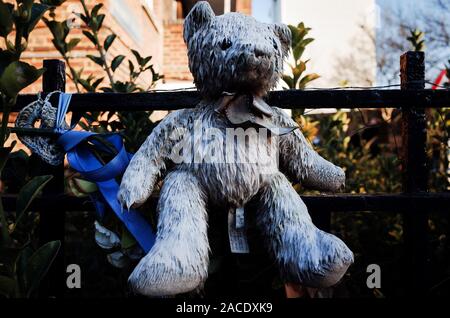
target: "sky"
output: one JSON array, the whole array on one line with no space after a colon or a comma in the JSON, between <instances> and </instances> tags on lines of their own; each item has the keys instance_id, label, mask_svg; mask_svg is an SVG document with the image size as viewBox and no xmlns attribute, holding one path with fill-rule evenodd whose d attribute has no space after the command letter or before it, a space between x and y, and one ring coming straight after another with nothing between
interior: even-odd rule
<instances>
[{"instance_id":1,"label":"sky","mask_svg":"<svg viewBox=\"0 0 450 318\"><path fill-rule=\"evenodd\" d=\"M383 9L391 8L392 9L396 9L400 8L403 11L413 13L416 11L420 10L424 10L426 7L430 2L429 0L376 0L377 4Z\"/></svg>"},{"instance_id":2,"label":"sky","mask_svg":"<svg viewBox=\"0 0 450 318\"><path fill-rule=\"evenodd\" d=\"M385 10L390 10L396 12L400 12L404 16L408 15L413 16L418 13L429 10L433 11L432 2L428 0L377 0L376 2L382 12ZM420 28L420 21L418 21L417 27ZM450 1L450 0L442 0L445 1Z\"/></svg>"},{"instance_id":3,"label":"sky","mask_svg":"<svg viewBox=\"0 0 450 318\"><path fill-rule=\"evenodd\" d=\"M421 19L414 16L416 15L424 15L439 18L446 22L450 29L450 12L440 12L434 1L426 0L377 0L377 3L381 10L390 10L403 17L403 21L407 21L409 27L424 30L424 21ZM450 48L446 49L441 45L435 46L429 42L430 36L429 34L425 33L425 54L426 58L432 55L433 59L428 58L429 63L427 65L427 80L434 81L443 68L448 59L450 59ZM381 25L377 30L377 35L382 32L390 32ZM444 3L450 3L450 0L440 0Z\"/></svg>"}]
</instances>

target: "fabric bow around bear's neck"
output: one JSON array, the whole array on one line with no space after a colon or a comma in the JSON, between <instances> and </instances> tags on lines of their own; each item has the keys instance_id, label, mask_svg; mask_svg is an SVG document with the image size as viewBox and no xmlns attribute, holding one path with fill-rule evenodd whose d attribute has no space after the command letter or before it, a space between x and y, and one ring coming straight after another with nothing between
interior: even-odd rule
<instances>
[{"instance_id":1,"label":"fabric bow around bear's neck","mask_svg":"<svg viewBox=\"0 0 450 318\"><path fill-rule=\"evenodd\" d=\"M281 127L274 125L272 118L273 114L272 108L260 97L248 94L239 94L224 92L218 102L215 110L219 113L223 113L233 125L254 125L268 129L273 134L278 136L288 134L298 127Z\"/></svg>"}]
</instances>

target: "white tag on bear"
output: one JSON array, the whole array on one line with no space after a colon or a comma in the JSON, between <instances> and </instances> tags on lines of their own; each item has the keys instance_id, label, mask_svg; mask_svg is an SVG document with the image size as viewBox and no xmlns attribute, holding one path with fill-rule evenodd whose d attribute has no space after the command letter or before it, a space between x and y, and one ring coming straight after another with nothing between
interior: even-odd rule
<instances>
[{"instance_id":1,"label":"white tag on bear","mask_svg":"<svg viewBox=\"0 0 450 318\"><path fill-rule=\"evenodd\" d=\"M240 208L236 208L236 214L235 212L236 222L236 229L239 230L244 229L245 225L244 208L242 207L238 207Z\"/></svg>"},{"instance_id":2,"label":"white tag on bear","mask_svg":"<svg viewBox=\"0 0 450 318\"><path fill-rule=\"evenodd\" d=\"M234 209L230 209L228 215L228 231L230 244L230 248L232 253L241 253L239 254L249 253L249 247L245 229L244 222L243 213L243 208L238 208L235 213ZM238 212L239 209L242 209L242 210Z\"/></svg>"}]
</instances>

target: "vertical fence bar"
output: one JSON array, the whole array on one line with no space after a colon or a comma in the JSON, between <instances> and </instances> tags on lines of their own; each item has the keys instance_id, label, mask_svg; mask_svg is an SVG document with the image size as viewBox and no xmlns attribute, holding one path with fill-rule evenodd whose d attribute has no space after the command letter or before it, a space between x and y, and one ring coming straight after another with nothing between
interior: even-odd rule
<instances>
[{"instance_id":1,"label":"vertical fence bar","mask_svg":"<svg viewBox=\"0 0 450 318\"><path fill-rule=\"evenodd\" d=\"M322 230L329 232L331 229L331 211L327 210L323 210L319 211L320 210L314 210L310 209L310 214L314 224L319 228Z\"/></svg>"},{"instance_id":2,"label":"vertical fence bar","mask_svg":"<svg viewBox=\"0 0 450 318\"><path fill-rule=\"evenodd\" d=\"M402 166L403 180L403 191L409 193L426 192L428 177L426 146L427 130L426 114L424 108L406 107L402 109L402 124L403 162ZM427 230L428 216L426 211L405 211L404 216L404 229L406 272L405 282L408 292L423 295L427 289ZM414 89L424 89L425 71L424 57L424 52L406 52L400 57L401 81L401 89L405 90Z\"/></svg>"},{"instance_id":3,"label":"vertical fence bar","mask_svg":"<svg viewBox=\"0 0 450 318\"><path fill-rule=\"evenodd\" d=\"M46 279L43 283L40 292L40 296L45 297L62 297L65 287L64 249L65 219L65 212L63 206L54 206L51 210L40 211L40 239L41 243L57 240L61 240L61 248L58 255L50 268ZM43 78L43 90L45 94L54 91L65 91L66 80L65 63L59 60L44 60L43 66L46 68ZM42 161L40 163L41 169L40 173L44 175L53 175L53 179L48 183L44 189L44 194L48 196L55 196L64 193L64 164L54 167Z\"/></svg>"}]
</instances>

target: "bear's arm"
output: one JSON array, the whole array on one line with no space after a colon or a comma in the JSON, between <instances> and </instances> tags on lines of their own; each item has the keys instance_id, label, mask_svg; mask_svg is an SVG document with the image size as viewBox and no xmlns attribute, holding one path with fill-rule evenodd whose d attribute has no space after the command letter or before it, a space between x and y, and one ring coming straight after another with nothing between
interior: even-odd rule
<instances>
[{"instance_id":1,"label":"bear's arm","mask_svg":"<svg viewBox=\"0 0 450 318\"><path fill-rule=\"evenodd\" d=\"M181 137L176 131L184 128L188 110L179 110L166 116L153 130L146 140L132 158L123 176L118 195L118 199L122 205L128 208L132 207L136 207L144 203L149 198L153 191L156 182L162 177L166 170L166 166L170 161L171 150Z\"/></svg>"},{"instance_id":2,"label":"bear's arm","mask_svg":"<svg viewBox=\"0 0 450 318\"><path fill-rule=\"evenodd\" d=\"M342 168L338 167L325 159L315 152L310 144L303 135L300 129L295 129L293 132L279 137L280 166L280 170L293 180L301 182L305 187L326 191L336 191L345 185L345 173ZM275 113L274 118L274 122L282 127L298 127L298 124L291 118L280 108L273 107Z\"/></svg>"}]
</instances>

